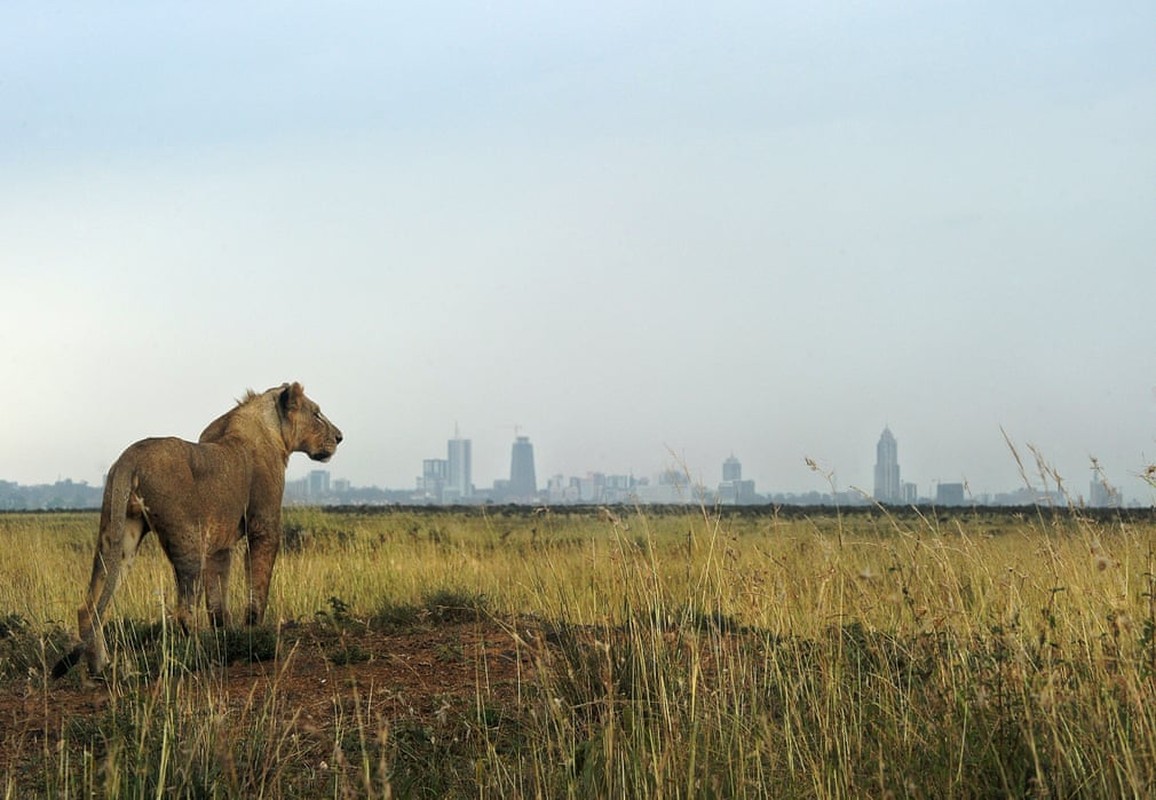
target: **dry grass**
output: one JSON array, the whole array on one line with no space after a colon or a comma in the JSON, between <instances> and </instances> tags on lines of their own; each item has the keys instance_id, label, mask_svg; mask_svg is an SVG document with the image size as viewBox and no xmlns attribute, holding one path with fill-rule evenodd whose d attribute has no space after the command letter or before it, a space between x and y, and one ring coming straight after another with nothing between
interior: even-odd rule
<instances>
[{"instance_id":1,"label":"dry grass","mask_svg":"<svg viewBox=\"0 0 1156 800\"><path fill-rule=\"evenodd\" d=\"M208 640L193 648L161 623L173 579L157 547L141 553L113 603L113 638L120 647L110 706L91 719L76 721L33 777L36 788L49 793L136 796L164 791L211 796L307 796L317 788L317 747L345 763L324 786L337 797L383 794L574 797L820 796L824 797L1143 796L1156 789L1156 620L1151 519L1092 518L1072 508L1005 515L849 514L803 517L638 512L617 509L577 514L291 512L286 547L276 569L269 613L283 622L324 619L341 626L346 657L357 658L357 630L431 623L443 610L467 606L508 631L535 668L501 705L483 673L471 688L477 705L461 741L443 751L366 701L345 709L332 729L303 737L273 679L239 709L222 704L211 672L198 671L215 646L288 651L270 626L270 642ZM0 540L9 556L0 567L0 620L8 620L4 680L52 703L54 690L41 676L71 628L91 559L95 515L0 516ZM9 794L22 794L28 775L9 773Z\"/></svg>"}]
</instances>

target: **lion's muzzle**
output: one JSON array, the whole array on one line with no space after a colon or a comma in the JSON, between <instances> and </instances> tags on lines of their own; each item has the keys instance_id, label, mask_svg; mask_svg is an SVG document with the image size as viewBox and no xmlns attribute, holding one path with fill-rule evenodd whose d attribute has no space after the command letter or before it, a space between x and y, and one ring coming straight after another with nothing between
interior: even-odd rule
<instances>
[{"instance_id":1,"label":"lion's muzzle","mask_svg":"<svg viewBox=\"0 0 1156 800\"><path fill-rule=\"evenodd\" d=\"M314 450L311 450L308 454L310 459L324 463L329 461L334 454L338 445L343 441L343 435L341 431L324 417L321 417L327 427L321 446Z\"/></svg>"}]
</instances>

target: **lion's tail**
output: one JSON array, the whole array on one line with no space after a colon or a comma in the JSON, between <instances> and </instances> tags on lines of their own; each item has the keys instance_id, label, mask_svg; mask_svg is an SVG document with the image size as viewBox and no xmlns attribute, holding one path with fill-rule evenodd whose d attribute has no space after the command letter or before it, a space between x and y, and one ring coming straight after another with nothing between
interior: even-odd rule
<instances>
[{"instance_id":1,"label":"lion's tail","mask_svg":"<svg viewBox=\"0 0 1156 800\"><path fill-rule=\"evenodd\" d=\"M87 651L90 657L90 665L102 668L107 658L102 628L102 617L116 587L124 558L127 515L135 470L129 465L119 462L109 472L102 501L101 517L90 582L84 603L78 610L78 633L81 641L56 663L52 671L52 678L57 679L66 675Z\"/></svg>"}]
</instances>

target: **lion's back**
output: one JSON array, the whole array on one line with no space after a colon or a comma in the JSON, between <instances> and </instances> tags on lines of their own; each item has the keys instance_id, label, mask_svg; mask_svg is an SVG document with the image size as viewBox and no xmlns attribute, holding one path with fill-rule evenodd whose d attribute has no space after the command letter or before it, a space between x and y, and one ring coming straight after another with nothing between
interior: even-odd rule
<instances>
[{"instance_id":1,"label":"lion's back","mask_svg":"<svg viewBox=\"0 0 1156 800\"><path fill-rule=\"evenodd\" d=\"M115 464L110 476L119 471L129 480L132 493L139 501L152 527L184 528L194 520L238 520L243 515L249 492L250 465L243 451L213 443L193 443L177 437L156 437L141 440L129 446Z\"/></svg>"}]
</instances>

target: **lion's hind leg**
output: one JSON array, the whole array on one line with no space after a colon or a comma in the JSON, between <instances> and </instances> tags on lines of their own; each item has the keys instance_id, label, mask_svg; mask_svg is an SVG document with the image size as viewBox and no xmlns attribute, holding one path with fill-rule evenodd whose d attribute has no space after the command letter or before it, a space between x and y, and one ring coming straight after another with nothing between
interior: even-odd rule
<instances>
[{"instance_id":1,"label":"lion's hind leg","mask_svg":"<svg viewBox=\"0 0 1156 800\"><path fill-rule=\"evenodd\" d=\"M204 568L204 585L206 608L213 627L228 627L232 621L227 605L227 590L233 555L233 547L227 547L210 554L206 558Z\"/></svg>"}]
</instances>

